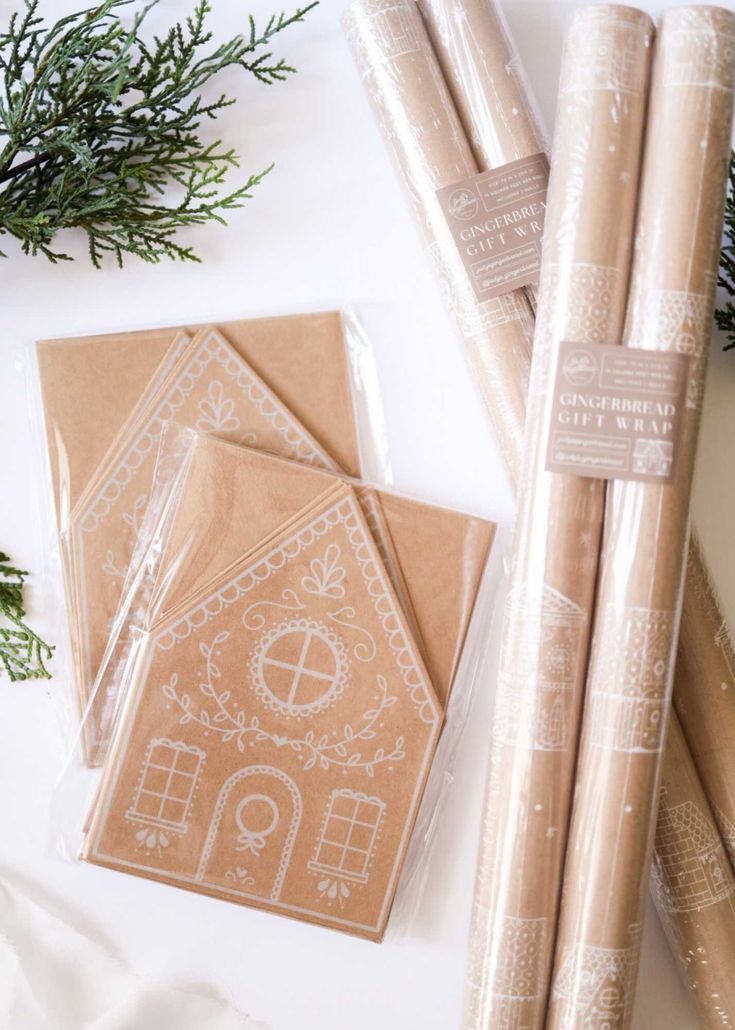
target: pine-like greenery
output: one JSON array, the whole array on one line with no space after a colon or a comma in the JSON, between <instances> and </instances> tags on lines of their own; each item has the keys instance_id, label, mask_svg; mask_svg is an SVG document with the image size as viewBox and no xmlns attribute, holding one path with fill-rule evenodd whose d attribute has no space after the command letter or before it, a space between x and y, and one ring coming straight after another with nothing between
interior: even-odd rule
<instances>
[{"instance_id":1,"label":"pine-like greenery","mask_svg":"<svg viewBox=\"0 0 735 1030\"><path fill-rule=\"evenodd\" d=\"M45 254L52 262L70 258L53 245L58 231L72 227L86 232L91 260L98 268L107 253L121 264L126 253L153 263L164 257L198 261L192 248L175 242L177 229L212 221L224 222L224 213L241 206L270 168L253 175L233 193L223 189L227 172L238 165L237 155L219 141L207 143L198 136L201 124L235 102L224 94L206 101L201 91L218 72L237 65L266 85L284 81L295 69L269 51L274 36L303 19L319 0L274 17L258 30L251 16L247 32L218 46L210 46L212 35L207 26L211 0L198 0L190 18L147 42L140 33L146 17L159 0L107 0L47 26L39 12L39 0L24 0L24 10L13 15L5 31L0 33L0 141L5 141L0 153L0 234L16 236L27 254Z\"/></svg>"},{"instance_id":2,"label":"pine-like greenery","mask_svg":"<svg viewBox=\"0 0 735 1030\"><path fill-rule=\"evenodd\" d=\"M12 682L34 678L51 678L46 664L52 656L54 648L39 638L25 623L26 613L23 598L23 589L28 573L11 565L7 554L0 552L0 664L5 670Z\"/></svg>"},{"instance_id":3,"label":"pine-like greenery","mask_svg":"<svg viewBox=\"0 0 735 1030\"><path fill-rule=\"evenodd\" d=\"M735 150L731 156L728 197L726 202L725 223L725 238L721 255L720 272L718 283L726 292L729 298L734 298L735 294ZM718 327L727 334L728 342L724 349L729 350L735 348L735 301L729 299L721 309L716 312L716 319Z\"/></svg>"}]
</instances>

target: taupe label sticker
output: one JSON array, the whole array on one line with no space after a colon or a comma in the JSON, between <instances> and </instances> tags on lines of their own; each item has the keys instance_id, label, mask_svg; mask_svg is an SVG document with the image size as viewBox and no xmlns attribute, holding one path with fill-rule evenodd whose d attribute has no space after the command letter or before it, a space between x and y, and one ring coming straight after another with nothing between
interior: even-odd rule
<instances>
[{"instance_id":1,"label":"taupe label sticker","mask_svg":"<svg viewBox=\"0 0 735 1030\"><path fill-rule=\"evenodd\" d=\"M538 284L548 184L548 163L544 154L540 153L439 189L437 195L477 298L481 301L492 299L518 288Z\"/></svg>"},{"instance_id":2,"label":"taupe label sticker","mask_svg":"<svg viewBox=\"0 0 735 1030\"><path fill-rule=\"evenodd\" d=\"M677 447L685 399L686 379L689 360L686 355L609 345L587 345L564 341L560 345L550 419L546 467L548 471L567 473L585 477L629 480L662 484L672 483L675 472Z\"/></svg>"}]
</instances>

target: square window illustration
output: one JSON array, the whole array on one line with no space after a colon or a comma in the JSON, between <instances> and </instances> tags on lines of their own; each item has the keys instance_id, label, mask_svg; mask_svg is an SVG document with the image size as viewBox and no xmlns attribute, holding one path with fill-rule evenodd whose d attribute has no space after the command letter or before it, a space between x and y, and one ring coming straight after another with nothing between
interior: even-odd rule
<instances>
[{"instance_id":1,"label":"square window illustration","mask_svg":"<svg viewBox=\"0 0 735 1030\"><path fill-rule=\"evenodd\" d=\"M313 859L309 862L309 869L315 872L332 874L355 882L366 883L368 878L368 869L380 825L386 806L380 799L372 798L344 789L332 792Z\"/></svg>"},{"instance_id":2,"label":"square window illustration","mask_svg":"<svg viewBox=\"0 0 735 1030\"><path fill-rule=\"evenodd\" d=\"M148 746L133 804L126 814L129 819L180 832L184 832L198 778L204 761L204 753L201 749L178 742L154 738Z\"/></svg>"}]
</instances>

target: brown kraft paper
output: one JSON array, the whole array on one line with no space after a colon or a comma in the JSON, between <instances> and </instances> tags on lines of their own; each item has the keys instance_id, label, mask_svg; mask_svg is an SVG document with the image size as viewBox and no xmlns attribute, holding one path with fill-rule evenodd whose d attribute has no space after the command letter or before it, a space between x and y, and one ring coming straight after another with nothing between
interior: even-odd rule
<instances>
[{"instance_id":1,"label":"brown kraft paper","mask_svg":"<svg viewBox=\"0 0 735 1030\"><path fill-rule=\"evenodd\" d=\"M468 979L463 1025L467 1028L543 1027L567 832L603 510L603 482L545 472L546 424L558 348L562 339L594 344L621 342L622 338L640 164L652 31L651 19L635 9L605 5L580 11L572 19L564 51L525 442L509 593L505 611L497 693L470 940Z\"/></svg>"},{"instance_id":2,"label":"brown kraft paper","mask_svg":"<svg viewBox=\"0 0 735 1030\"><path fill-rule=\"evenodd\" d=\"M735 964L735 876L729 864L717 826L695 770L676 713L672 711L663 759L652 876L652 891L658 911L698 1010L702 1026L707 1030L735 1027L735 980L731 974Z\"/></svg>"},{"instance_id":3,"label":"brown kraft paper","mask_svg":"<svg viewBox=\"0 0 735 1030\"><path fill-rule=\"evenodd\" d=\"M664 14L656 45L636 234L636 245L624 345L689 354L688 386L674 483L669 486L612 481L607 495L601 569L571 825L556 949L554 983L547 1023L548 1027L582 1028L594 1020L624 1030L631 1024L639 947L653 847L662 752L669 709L688 536L689 503L699 427L721 234L732 125L735 15L722 9L681 7ZM680 311L691 312L685 330L681 328Z\"/></svg>"},{"instance_id":4,"label":"brown kraft paper","mask_svg":"<svg viewBox=\"0 0 735 1030\"><path fill-rule=\"evenodd\" d=\"M496 167L546 148L538 128L525 79L510 42L497 5L476 0L421 0L421 10L480 168ZM699 547L694 539L690 551L673 697L686 729L688 743L696 757L697 769L716 816L731 862L735 862L735 794L729 761L735 737L735 653ZM697 779L691 755L680 750L681 788ZM522 432L507 441L514 450L505 456L509 468L519 467ZM678 913L664 914L668 922ZM710 954L710 962L716 962L717 954ZM493 403L486 392L485 403ZM683 937L676 935L671 944Z\"/></svg>"},{"instance_id":5,"label":"brown kraft paper","mask_svg":"<svg viewBox=\"0 0 735 1030\"><path fill-rule=\"evenodd\" d=\"M538 154L545 154L548 148L531 100L526 76L497 3L492 0L419 0L419 5L440 64L480 170L486 171ZM535 311L536 305L536 287L529 287L525 290Z\"/></svg>"},{"instance_id":6,"label":"brown kraft paper","mask_svg":"<svg viewBox=\"0 0 735 1030\"><path fill-rule=\"evenodd\" d=\"M694 532L691 537L673 692L674 705L727 851L731 864L735 869L735 778L733 774L733 754L735 747L735 655L729 630L697 537Z\"/></svg>"},{"instance_id":7,"label":"brown kraft paper","mask_svg":"<svg viewBox=\"0 0 735 1030\"><path fill-rule=\"evenodd\" d=\"M442 721L440 708L352 489L339 479L203 436L196 442L177 505L175 537L195 528L185 561L166 547L145 627L130 657L125 706L114 738L84 850L88 861L380 940ZM204 523L194 517L205 501L232 528L227 540L240 542L242 553L232 560L209 547ZM269 525L254 529L261 512L271 512ZM225 472L235 492L218 489ZM273 475L261 474L272 463Z\"/></svg>"},{"instance_id":8,"label":"brown kraft paper","mask_svg":"<svg viewBox=\"0 0 735 1030\"><path fill-rule=\"evenodd\" d=\"M514 454L514 436L521 431L533 330L532 310L522 290L482 303L476 299L437 196L437 190L476 174L478 167L414 0L358 0L349 7L345 20L346 32L384 137L392 153L441 280L449 308L456 319L496 433L505 454Z\"/></svg>"}]
</instances>

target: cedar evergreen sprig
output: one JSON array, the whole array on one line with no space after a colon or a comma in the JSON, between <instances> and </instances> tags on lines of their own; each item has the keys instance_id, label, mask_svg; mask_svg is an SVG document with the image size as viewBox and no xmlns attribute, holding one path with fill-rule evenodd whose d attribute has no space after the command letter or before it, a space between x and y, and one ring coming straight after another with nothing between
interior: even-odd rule
<instances>
[{"instance_id":1,"label":"cedar evergreen sprig","mask_svg":"<svg viewBox=\"0 0 735 1030\"><path fill-rule=\"evenodd\" d=\"M193 248L175 242L178 229L211 221L224 223L226 212L240 207L273 166L260 171L231 193L223 190L226 174L239 165L237 154L220 141L206 142L199 137L200 126L236 101L224 93L206 100L201 92L218 73L237 65L265 85L284 81L296 69L273 55L269 45L275 36L300 21L319 3L315 0L289 14L273 15L261 29L250 16L248 32L213 48L206 19L212 8L210 0L198 0L190 18L148 41L140 34L147 15L160 0L148 0L126 23L121 16L136 0L107 0L47 26L39 12L39 0L24 0L24 10L13 15L0 39L0 232L20 239L24 253L46 255L52 262L71 259L52 245L62 229L77 228L86 232L92 262L98 267L108 252L121 264L126 253L156 263L163 257L197 261ZM177 193L175 202L164 203L164 195L172 185Z\"/></svg>"},{"instance_id":2,"label":"cedar evergreen sprig","mask_svg":"<svg viewBox=\"0 0 735 1030\"><path fill-rule=\"evenodd\" d=\"M720 272L718 283L726 292L729 298L735 297L735 150L731 155L728 195L726 203L725 220L725 239L721 253ZM716 312L717 327L727 334L728 342L723 349L728 350L735 348L735 301L727 300L723 308Z\"/></svg>"},{"instance_id":3,"label":"cedar evergreen sprig","mask_svg":"<svg viewBox=\"0 0 735 1030\"><path fill-rule=\"evenodd\" d=\"M54 648L43 641L24 622L26 614L23 599L23 589L28 573L11 565L9 556L0 551L0 663L12 681L52 677L46 665L53 655Z\"/></svg>"}]
</instances>

